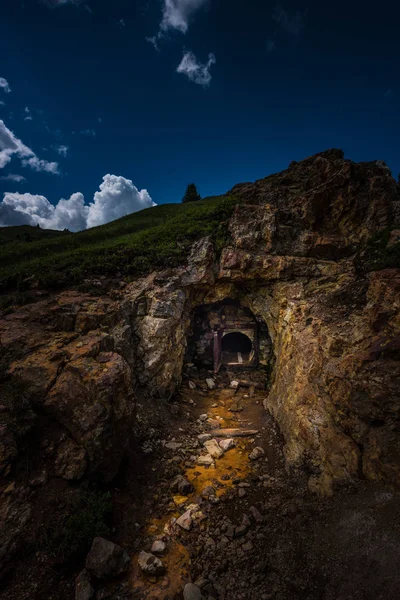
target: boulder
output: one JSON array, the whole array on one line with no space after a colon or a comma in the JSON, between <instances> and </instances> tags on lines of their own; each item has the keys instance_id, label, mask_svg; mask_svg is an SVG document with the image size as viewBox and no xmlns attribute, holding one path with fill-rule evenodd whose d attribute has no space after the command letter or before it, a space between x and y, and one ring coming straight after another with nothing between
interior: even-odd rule
<instances>
[{"instance_id":1,"label":"boulder","mask_svg":"<svg viewBox=\"0 0 400 600\"><path fill-rule=\"evenodd\" d=\"M189 509L184 513L177 519L176 524L183 529L187 531L190 531L193 522L191 514L191 510Z\"/></svg>"},{"instance_id":2,"label":"boulder","mask_svg":"<svg viewBox=\"0 0 400 600\"><path fill-rule=\"evenodd\" d=\"M219 445L224 452L225 452L235 447L235 443L233 438L230 438L226 439L220 440Z\"/></svg>"},{"instance_id":3,"label":"boulder","mask_svg":"<svg viewBox=\"0 0 400 600\"><path fill-rule=\"evenodd\" d=\"M199 456L197 460L197 464L200 466L210 466L214 464L214 460L210 454L206 454L208 455L203 455Z\"/></svg>"},{"instance_id":4,"label":"boulder","mask_svg":"<svg viewBox=\"0 0 400 600\"><path fill-rule=\"evenodd\" d=\"M91 584L90 575L86 568L78 576L75 581L75 600L91 600L94 596L94 589Z\"/></svg>"},{"instance_id":5,"label":"boulder","mask_svg":"<svg viewBox=\"0 0 400 600\"><path fill-rule=\"evenodd\" d=\"M100 579L117 576L127 571L130 564L130 559L128 554L123 548L112 542L101 537L95 537L91 549L88 554L86 560L86 569L95 576Z\"/></svg>"},{"instance_id":6,"label":"boulder","mask_svg":"<svg viewBox=\"0 0 400 600\"><path fill-rule=\"evenodd\" d=\"M161 540L155 540L152 545L151 549L151 553L154 554L162 554L165 552L166 548L166 544Z\"/></svg>"},{"instance_id":7,"label":"boulder","mask_svg":"<svg viewBox=\"0 0 400 600\"><path fill-rule=\"evenodd\" d=\"M178 475L174 480L171 485L171 491L175 492L179 492L182 496L185 496L193 491L193 486L184 476L180 475Z\"/></svg>"}]
</instances>

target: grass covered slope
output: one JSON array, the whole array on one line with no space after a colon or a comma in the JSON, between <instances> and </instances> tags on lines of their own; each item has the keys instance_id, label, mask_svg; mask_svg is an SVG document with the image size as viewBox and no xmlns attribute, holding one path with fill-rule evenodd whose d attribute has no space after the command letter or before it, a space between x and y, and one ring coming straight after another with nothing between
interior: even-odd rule
<instances>
[{"instance_id":1,"label":"grass covered slope","mask_svg":"<svg viewBox=\"0 0 400 600\"><path fill-rule=\"evenodd\" d=\"M19 225L21 226L0 227L0 245L16 242L29 242L61 236L66 236L68 232L48 229L41 229L41 228L28 225Z\"/></svg>"},{"instance_id":2,"label":"grass covered slope","mask_svg":"<svg viewBox=\"0 0 400 600\"><path fill-rule=\"evenodd\" d=\"M160 205L127 216L105 225L81 232L66 234L30 242L16 242L0 245L0 292L13 289L24 290L27 279L33 277L39 281L40 286L52 288L81 283L84 278L102 275L114 276L118 273L124 276L144 274L152 270L169 266L176 266L185 262L190 245L196 240L206 235L212 235L216 241L217 247L221 247L228 234L228 222L237 200L231 197L214 197L193 203Z\"/></svg>"}]
</instances>

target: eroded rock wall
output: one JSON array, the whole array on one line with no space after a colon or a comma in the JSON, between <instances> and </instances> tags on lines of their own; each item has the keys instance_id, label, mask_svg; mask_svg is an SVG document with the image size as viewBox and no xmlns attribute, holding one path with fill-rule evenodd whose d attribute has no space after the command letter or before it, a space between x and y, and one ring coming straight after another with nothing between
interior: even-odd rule
<instances>
[{"instance_id":1,"label":"eroded rock wall","mask_svg":"<svg viewBox=\"0 0 400 600\"><path fill-rule=\"evenodd\" d=\"M366 239L392 223L399 202L397 187L386 166L379 163L354 163L345 160L339 151L331 151L292 165L288 170L255 183L236 186L233 192L241 198L230 224L231 238L218 256L210 237L194 244L186 266L151 274L101 298L70 291L19 309L0 320L1 360L11 382L19 381L29 402L29 418L15 414L15 396L1 401L0 468L5 486L12 482L14 465L18 462L19 438L38 427L38 436L47 436L42 420L55 426L57 435L39 451L47 472L44 482L53 477L73 481L93 473L108 481L115 475L130 439L135 407L134 388L139 388L154 396L169 397L181 382L182 365L195 307L235 298L266 324L273 343L275 363L271 387L264 404L275 415L285 439L287 465L306 464L310 472L310 489L330 494L334 484L363 474L369 478L384 478L400 484L399 362L400 336L400 269L391 269L370 273L357 271L355 258ZM28 520L35 494L17 490L14 502L29 501ZM5 548L16 548L10 530ZM12 515L13 489L6 499Z\"/></svg>"}]
</instances>

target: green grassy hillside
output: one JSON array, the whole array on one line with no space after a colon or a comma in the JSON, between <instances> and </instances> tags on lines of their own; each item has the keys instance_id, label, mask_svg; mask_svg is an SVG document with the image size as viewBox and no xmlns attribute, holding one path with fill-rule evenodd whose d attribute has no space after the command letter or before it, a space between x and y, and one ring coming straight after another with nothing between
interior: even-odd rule
<instances>
[{"instance_id":1,"label":"green grassy hillside","mask_svg":"<svg viewBox=\"0 0 400 600\"><path fill-rule=\"evenodd\" d=\"M61 236L67 235L67 232L63 231L44 229L27 225L20 225L22 226L0 227L0 245L16 242L16 243L25 242L29 242Z\"/></svg>"},{"instance_id":2,"label":"green grassy hillside","mask_svg":"<svg viewBox=\"0 0 400 600\"><path fill-rule=\"evenodd\" d=\"M237 201L235 198L213 197L195 203L162 205L143 210L102 226L76 233L68 233L30 242L15 242L0 245L0 291L18 290L22 291L30 286L26 279L33 277L38 280L41 287L55 288L82 283L85 278L102 275L111 276L118 274L125 276L141 275L155 269L170 266L176 266L185 262L190 245L197 239L211 233L220 248L228 235L227 223Z\"/></svg>"}]
</instances>

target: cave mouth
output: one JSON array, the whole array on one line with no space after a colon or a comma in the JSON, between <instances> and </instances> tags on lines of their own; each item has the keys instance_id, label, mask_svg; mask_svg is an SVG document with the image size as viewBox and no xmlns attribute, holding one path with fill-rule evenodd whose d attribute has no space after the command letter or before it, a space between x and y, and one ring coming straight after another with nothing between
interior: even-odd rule
<instances>
[{"instance_id":1,"label":"cave mouth","mask_svg":"<svg viewBox=\"0 0 400 600\"><path fill-rule=\"evenodd\" d=\"M212 370L217 374L221 367L240 369L244 368L253 369L260 367L268 366L272 355L272 344L267 327L263 320L255 316L249 308L243 305L237 299L227 298L219 302L199 305L194 309L191 318L191 327L187 342L185 357L185 363L192 363L196 368Z\"/></svg>"},{"instance_id":2,"label":"cave mouth","mask_svg":"<svg viewBox=\"0 0 400 600\"><path fill-rule=\"evenodd\" d=\"M222 352L222 364L229 365L248 363L251 359L251 354L253 350L253 346L252 342L248 336L241 332L238 331L226 333L222 338L221 348Z\"/></svg>"}]
</instances>

